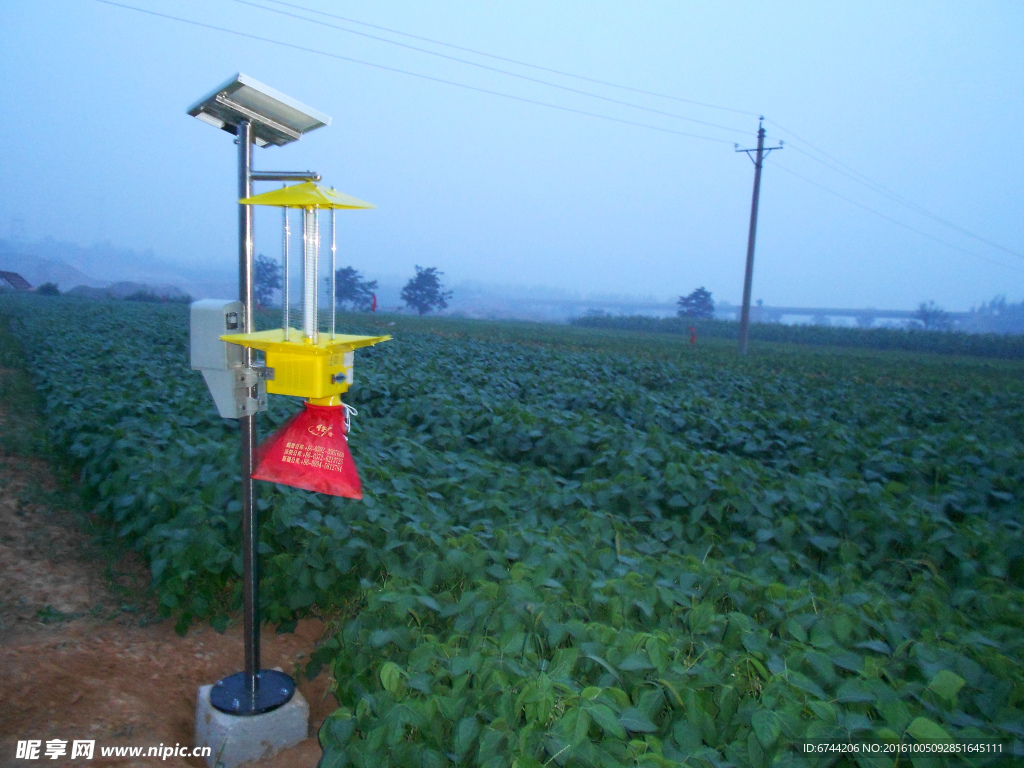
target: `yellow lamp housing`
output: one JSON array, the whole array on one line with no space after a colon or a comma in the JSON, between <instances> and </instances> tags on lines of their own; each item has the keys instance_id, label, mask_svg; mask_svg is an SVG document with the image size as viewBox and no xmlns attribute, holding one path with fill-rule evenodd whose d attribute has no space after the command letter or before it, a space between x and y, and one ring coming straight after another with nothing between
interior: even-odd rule
<instances>
[{"instance_id":1,"label":"yellow lamp housing","mask_svg":"<svg viewBox=\"0 0 1024 768\"><path fill-rule=\"evenodd\" d=\"M322 333L317 343L302 336L299 331L291 328L289 336L296 341L285 341L285 328L244 334L230 334L219 336L223 341L263 351L268 372L266 383L268 393L302 397L317 405L337 405L341 403L340 395L348 390L353 380L354 349L371 346L391 339L389 335L379 336L337 335L332 338Z\"/></svg>"}]
</instances>

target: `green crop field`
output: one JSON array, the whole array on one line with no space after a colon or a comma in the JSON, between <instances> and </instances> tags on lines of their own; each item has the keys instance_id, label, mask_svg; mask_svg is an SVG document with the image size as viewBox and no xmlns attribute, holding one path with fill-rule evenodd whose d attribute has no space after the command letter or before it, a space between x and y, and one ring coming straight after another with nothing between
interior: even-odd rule
<instances>
[{"instance_id":1,"label":"green crop field","mask_svg":"<svg viewBox=\"0 0 1024 768\"><path fill-rule=\"evenodd\" d=\"M799 739L876 739L891 745L949 740L1024 741L1024 361L756 343L743 361L730 340L646 335L578 327L345 315L345 331L388 331L396 340L357 354L352 447L367 497L358 503L260 483L263 616L283 627L307 614L324 616L333 628L308 670L331 666L339 707L320 730L324 768L343 766L517 766L1011 765L1015 759L824 756L802 762ZM23 344L45 413L50 443L78 471L86 500L109 526L148 558L161 604L183 630L198 619L223 627L240 604L240 528L236 424L218 418L199 375L187 369L187 307L35 297L2 300L0 310ZM266 432L298 408L296 401L276 396L260 427Z\"/></svg>"}]
</instances>

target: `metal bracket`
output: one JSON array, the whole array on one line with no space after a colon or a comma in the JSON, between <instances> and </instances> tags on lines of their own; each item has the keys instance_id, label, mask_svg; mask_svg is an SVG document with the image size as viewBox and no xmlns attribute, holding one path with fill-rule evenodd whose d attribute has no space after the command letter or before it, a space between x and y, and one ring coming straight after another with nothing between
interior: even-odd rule
<instances>
[{"instance_id":1,"label":"metal bracket","mask_svg":"<svg viewBox=\"0 0 1024 768\"><path fill-rule=\"evenodd\" d=\"M272 381L275 379L275 369L267 366L254 366L254 369L261 380Z\"/></svg>"},{"instance_id":2,"label":"metal bracket","mask_svg":"<svg viewBox=\"0 0 1024 768\"><path fill-rule=\"evenodd\" d=\"M238 408L239 416L246 416L255 414L267 410L267 400L264 393L258 400L251 397L245 397L243 402L238 402Z\"/></svg>"},{"instance_id":3,"label":"metal bracket","mask_svg":"<svg viewBox=\"0 0 1024 768\"><path fill-rule=\"evenodd\" d=\"M257 385L260 381L260 377L256 369L252 367L243 366L234 367L236 384L246 388L250 388Z\"/></svg>"},{"instance_id":4,"label":"metal bracket","mask_svg":"<svg viewBox=\"0 0 1024 768\"><path fill-rule=\"evenodd\" d=\"M347 383L351 386L354 380L354 352L350 350L345 352L342 359L343 365L343 370L333 374L331 379L334 384Z\"/></svg>"}]
</instances>

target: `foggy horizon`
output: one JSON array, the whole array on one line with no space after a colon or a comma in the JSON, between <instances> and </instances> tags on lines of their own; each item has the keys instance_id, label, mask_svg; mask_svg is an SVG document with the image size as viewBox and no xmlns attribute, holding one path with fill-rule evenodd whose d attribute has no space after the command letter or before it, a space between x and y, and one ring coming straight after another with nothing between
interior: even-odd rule
<instances>
[{"instance_id":1,"label":"foggy horizon","mask_svg":"<svg viewBox=\"0 0 1024 768\"><path fill-rule=\"evenodd\" d=\"M339 213L339 263L383 284L411 276L415 264L441 269L446 284L672 301L703 285L718 302L740 303L754 167L739 148L754 148L759 115L765 114L766 146L786 145L766 158L762 177L753 296L772 306L913 308L925 300L961 312L1000 295L1024 300L1021 157L1012 132L1024 112L1023 9L1006 1L977 6L867 3L854 8L651 3L635 9L537 4L488 7L465 4L212 3L201 7L141 0L124 7L103 3L7 4L1 11L5 153L0 164L11 191L0 199L0 235L145 252L181 271L231 277L237 268L236 153L229 136L184 114L188 106L239 71L331 116L333 123L284 148L254 149L255 169L317 170L327 185L376 204L377 210ZM256 251L280 259L280 213L261 210L256 213ZM400 46L410 46L477 63L477 67Z\"/></svg>"}]
</instances>

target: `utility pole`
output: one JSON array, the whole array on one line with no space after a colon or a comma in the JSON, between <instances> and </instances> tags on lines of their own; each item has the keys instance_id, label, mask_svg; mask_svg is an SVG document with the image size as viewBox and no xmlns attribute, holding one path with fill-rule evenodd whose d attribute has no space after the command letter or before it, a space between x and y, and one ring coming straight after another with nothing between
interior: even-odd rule
<instances>
[{"instance_id":1,"label":"utility pole","mask_svg":"<svg viewBox=\"0 0 1024 768\"><path fill-rule=\"evenodd\" d=\"M736 145L736 152L745 152L755 165L755 170L748 239L744 286L740 323L739 346L739 351L742 356L747 354L754 253L758 211L760 179L764 157L773 150L783 148L782 140L777 147L764 148L765 133L762 116L759 123L757 149L741 149ZM756 152L756 158L751 156L750 152Z\"/></svg>"}]
</instances>

